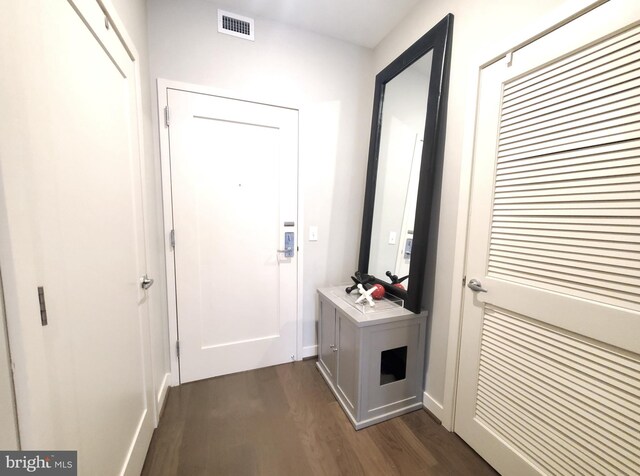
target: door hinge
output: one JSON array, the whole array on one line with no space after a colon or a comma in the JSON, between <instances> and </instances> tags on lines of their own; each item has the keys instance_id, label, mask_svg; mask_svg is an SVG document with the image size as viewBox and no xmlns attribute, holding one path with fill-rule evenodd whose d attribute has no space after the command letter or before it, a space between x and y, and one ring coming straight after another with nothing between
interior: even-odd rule
<instances>
[{"instance_id":1,"label":"door hinge","mask_svg":"<svg viewBox=\"0 0 640 476\"><path fill-rule=\"evenodd\" d=\"M38 293L39 304L41 323L42 326L47 326L48 324L44 290L43 286L39 286L37 289Z\"/></svg>"},{"instance_id":2,"label":"door hinge","mask_svg":"<svg viewBox=\"0 0 640 476\"><path fill-rule=\"evenodd\" d=\"M165 106L164 110L165 118L165 125L168 127L170 124L170 117L169 106Z\"/></svg>"},{"instance_id":3,"label":"door hinge","mask_svg":"<svg viewBox=\"0 0 640 476\"><path fill-rule=\"evenodd\" d=\"M513 63L513 51L510 51L506 54L505 59L507 67L511 67Z\"/></svg>"},{"instance_id":4,"label":"door hinge","mask_svg":"<svg viewBox=\"0 0 640 476\"><path fill-rule=\"evenodd\" d=\"M179 341L176 341L176 353L178 358L180 358L180 345Z\"/></svg>"},{"instance_id":5,"label":"door hinge","mask_svg":"<svg viewBox=\"0 0 640 476\"><path fill-rule=\"evenodd\" d=\"M173 228L170 232L170 245L172 249L175 249L175 231Z\"/></svg>"}]
</instances>

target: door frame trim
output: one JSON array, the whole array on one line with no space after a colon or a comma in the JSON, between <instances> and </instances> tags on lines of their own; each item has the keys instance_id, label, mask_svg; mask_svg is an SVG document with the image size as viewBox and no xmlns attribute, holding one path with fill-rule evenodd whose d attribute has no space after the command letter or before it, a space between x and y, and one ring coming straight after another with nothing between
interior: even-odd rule
<instances>
[{"instance_id":1,"label":"door frame trim","mask_svg":"<svg viewBox=\"0 0 640 476\"><path fill-rule=\"evenodd\" d=\"M467 101L464 117L467 118L463 133L462 156L460 166L460 183L458 197L459 212L456 223L451 301L449 307L450 313L445 370L444 397L441 405L425 391L424 396L424 406L441 420L443 426L450 431L455 431L456 398L461 347L464 288L462 281L466 273L468 230L470 211L471 184L474 162L474 148L479 92L479 83L481 71L492 64L529 45L587 12L611 0L569 0L542 16L540 20L531 24L527 29L507 38L491 49L492 54L484 56L485 59L469 68L467 77L475 79L468 82Z\"/></svg>"},{"instance_id":2,"label":"door frame trim","mask_svg":"<svg viewBox=\"0 0 640 476\"><path fill-rule=\"evenodd\" d=\"M301 234L304 229L303 216L303 195L300 185L301 168L300 157L300 120L302 113L301 108L279 98L250 95L243 92L231 91L213 87L179 81L158 78L156 82L157 86L157 110L162 192L164 245L166 270L169 338L170 372L170 385L177 386L181 384L180 380L179 363L176 345L178 338L178 325L175 268L175 264L170 235L173 223L170 163L169 130L164 121L165 108L168 104L168 90L173 89L182 91L256 103L275 107L291 109L298 111L297 202L297 210L298 248L296 273L297 277L296 316L296 350L295 361L303 360L303 313L302 306L303 278L302 274L303 266L303 242Z\"/></svg>"},{"instance_id":3,"label":"door frame trim","mask_svg":"<svg viewBox=\"0 0 640 476\"><path fill-rule=\"evenodd\" d=\"M4 293L1 270L0 268L0 359L0 363L6 370L9 377L8 385L10 395L12 419L12 429L10 430L14 439L16 446L13 450L19 450L22 448L20 436L20 431L15 384L13 360L12 355L5 309Z\"/></svg>"}]
</instances>

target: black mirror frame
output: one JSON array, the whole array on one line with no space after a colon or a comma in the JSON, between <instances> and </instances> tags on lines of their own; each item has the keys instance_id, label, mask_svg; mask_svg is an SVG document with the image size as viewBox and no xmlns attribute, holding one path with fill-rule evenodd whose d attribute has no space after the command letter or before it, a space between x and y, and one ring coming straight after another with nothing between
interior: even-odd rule
<instances>
[{"instance_id":1,"label":"black mirror frame","mask_svg":"<svg viewBox=\"0 0 640 476\"><path fill-rule=\"evenodd\" d=\"M420 313L425 277L425 271L433 194L434 174L437 165L442 163L444 152L446 110L449 76L453 20L453 14L448 14L437 24L376 76L369 153L358 269L362 273L367 273L370 255L371 237L373 220L382 116L382 108L386 84L429 51L433 51L424 136L424 145L430 145L423 148L419 181L411 260L409 270L409 285L406 291L376 277L375 282L385 286L386 291L403 299L405 308L415 313Z\"/></svg>"}]
</instances>

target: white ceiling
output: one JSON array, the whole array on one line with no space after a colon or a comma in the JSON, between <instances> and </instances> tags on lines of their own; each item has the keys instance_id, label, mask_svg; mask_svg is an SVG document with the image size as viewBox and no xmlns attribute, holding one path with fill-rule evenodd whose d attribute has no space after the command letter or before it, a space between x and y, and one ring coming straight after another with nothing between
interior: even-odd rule
<instances>
[{"instance_id":1,"label":"white ceiling","mask_svg":"<svg viewBox=\"0 0 640 476\"><path fill-rule=\"evenodd\" d=\"M373 49L408 13L419 0L212 0L223 9L250 17L257 16L294 26Z\"/></svg>"}]
</instances>

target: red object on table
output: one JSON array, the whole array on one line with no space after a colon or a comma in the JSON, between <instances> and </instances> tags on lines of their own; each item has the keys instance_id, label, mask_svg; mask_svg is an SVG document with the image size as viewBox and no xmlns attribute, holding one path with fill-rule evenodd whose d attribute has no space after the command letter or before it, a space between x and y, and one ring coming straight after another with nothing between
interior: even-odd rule
<instances>
[{"instance_id":1,"label":"red object on table","mask_svg":"<svg viewBox=\"0 0 640 476\"><path fill-rule=\"evenodd\" d=\"M375 299L381 299L383 298L385 294L385 290L383 286L379 284L374 284L372 287L376 289L371 293L371 296Z\"/></svg>"}]
</instances>

